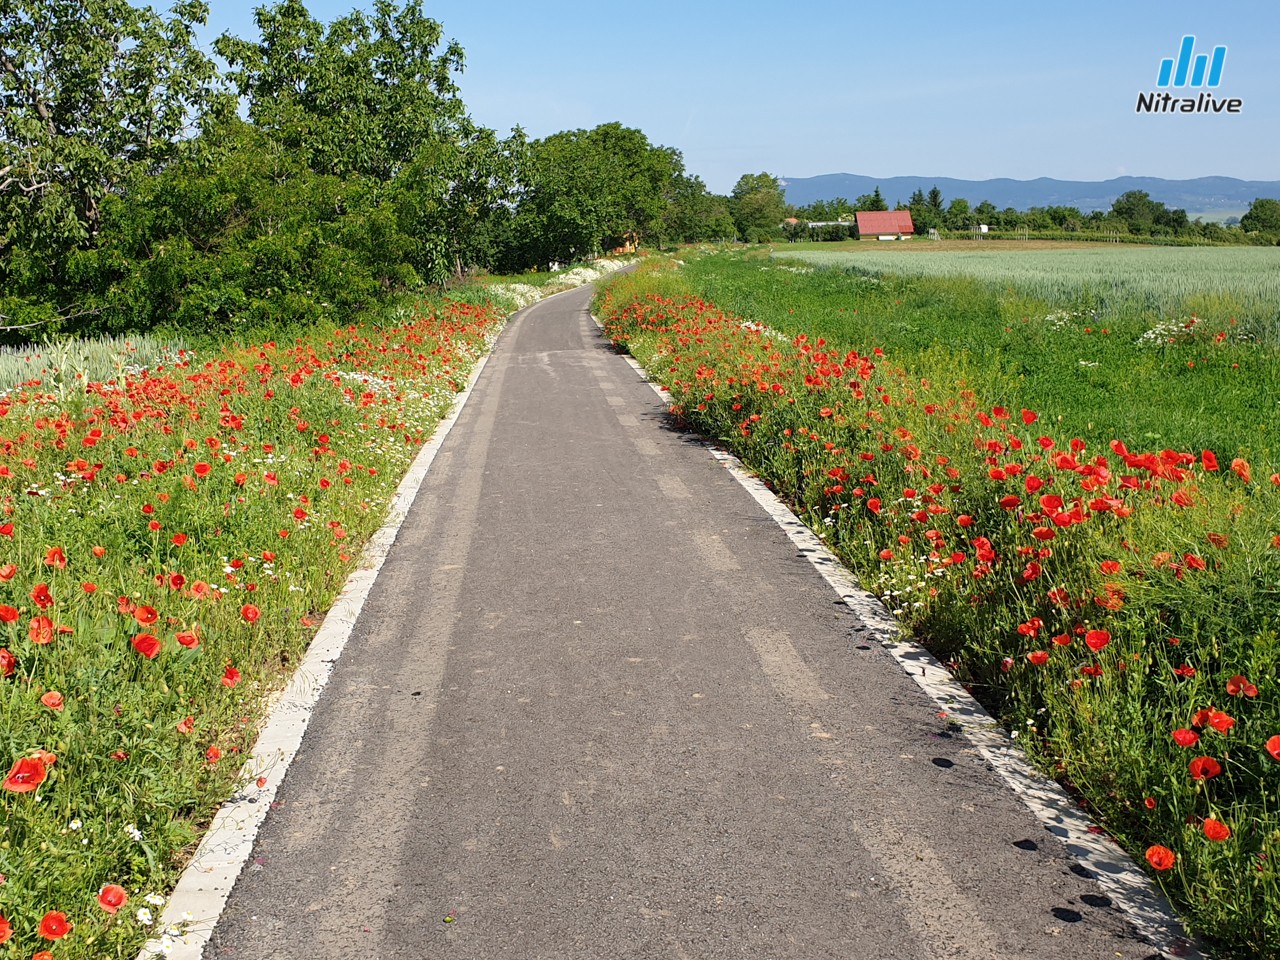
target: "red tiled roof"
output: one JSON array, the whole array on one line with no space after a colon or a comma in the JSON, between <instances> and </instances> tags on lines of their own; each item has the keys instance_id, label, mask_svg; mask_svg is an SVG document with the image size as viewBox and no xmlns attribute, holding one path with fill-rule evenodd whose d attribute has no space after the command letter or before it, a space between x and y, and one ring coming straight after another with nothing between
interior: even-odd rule
<instances>
[{"instance_id":1,"label":"red tiled roof","mask_svg":"<svg viewBox=\"0 0 1280 960\"><path fill-rule=\"evenodd\" d=\"M892 234L914 234L914 227L909 210L898 210L896 211L860 211L856 214L858 230L861 236Z\"/></svg>"}]
</instances>

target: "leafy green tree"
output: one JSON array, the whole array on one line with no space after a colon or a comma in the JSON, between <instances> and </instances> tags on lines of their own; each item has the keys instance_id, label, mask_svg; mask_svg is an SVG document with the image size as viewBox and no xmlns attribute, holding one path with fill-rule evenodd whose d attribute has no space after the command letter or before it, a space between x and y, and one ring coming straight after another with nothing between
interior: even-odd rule
<instances>
[{"instance_id":1,"label":"leafy green tree","mask_svg":"<svg viewBox=\"0 0 1280 960\"><path fill-rule=\"evenodd\" d=\"M925 199L927 206L940 213L944 210L943 194L935 184L928 193Z\"/></svg>"},{"instance_id":2,"label":"leafy green tree","mask_svg":"<svg viewBox=\"0 0 1280 960\"><path fill-rule=\"evenodd\" d=\"M710 193L701 179L695 176L681 175L673 178L667 193L667 206L663 216L663 237L670 242L693 243L718 240L732 240L737 233L729 208L727 198Z\"/></svg>"},{"instance_id":3,"label":"leafy green tree","mask_svg":"<svg viewBox=\"0 0 1280 960\"><path fill-rule=\"evenodd\" d=\"M879 187L876 185L872 194L865 194L858 197L855 202L855 206L856 210L865 211L887 211L889 208L882 195Z\"/></svg>"},{"instance_id":4,"label":"leafy green tree","mask_svg":"<svg viewBox=\"0 0 1280 960\"><path fill-rule=\"evenodd\" d=\"M739 237L749 241L777 234L789 211L781 185L776 177L766 172L756 174L744 174L735 185L731 193L729 205Z\"/></svg>"},{"instance_id":5,"label":"leafy green tree","mask_svg":"<svg viewBox=\"0 0 1280 960\"><path fill-rule=\"evenodd\" d=\"M250 41L224 34L215 43L215 50L230 66L228 77L247 104L249 117L254 125L300 156L313 172L343 176L360 174L388 182L429 143L456 141L465 127L465 109L453 77L463 67L463 51L455 41L442 47L443 27L423 14L420 0L407 0L401 9L388 0L374 0L372 14L357 9L327 25L313 18L300 0L282 0L273 6L256 8L255 21L262 39Z\"/></svg>"},{"instance_id":6,"label":"leafy green tree","mask_svg":"<svg viewBox=\"0 0 1280 960\"><path fill-rule=\"evenodd\" d=\"M948 205L945 215L944 223L948 229L957 230L966 229L974 224L973 217L968 200L961 198L956 198Z\"/></svg>"},{"instance_id":7,"label":"leafy green tree","mask_svg":"<svg viewBox=\"0 0 1280 960\"><path fill-rule=\"evenodd\" d=\"M1239 221L1241 227L1247 232L1280 233L1280 200L1269 198L1258 198L1253 201L1248 211Z\"/></svg>"},{"instance_id":8,"label":"leafy green tree","mask_svg":"<svg viewBox=\"0 0 1280 960\"><path fill-rule=\"evenodd\" d=\"M101 226L103 201L135 170L156 171L169 158L192 118L204 112L215 94L216 67L197 47L193 30L207 20L207 4L194 0L178 2L167 19L146 8L138 10L123 0L7 0L0 8L0 213L0 242L6 273L39 281L43 265L57 269L68 251L93 242Z\"/></svg>"},{"instance_id":9,"label":"leafy green tree","mask_svg":"<svg viewBox=\"0 0 1280 960\"><path fill-rule=\"evenodd\" d=\"M802 219L819 222L852 221L858 208L843 197L838 197L832 200L818 200L806 206L798 208L795 212L796 216Z\"/></svg>"},{"instance_id":10,"label":"leafy green tree","mask_svg":"<svg viewBox=\"0 0 1280 960\"><path fill-rule=\"evenodd\" d=\"M982 224L995 224L997 220L998 214L997 208L990 201L984 200L973 208L973 215L975 222Z\"/></svg>"},{"instance_id":11,"label":"leafy green tree","mask_svg":"<svg viewBox=\"0 0 1280 960\"><path fill-rule=\"evenodd\" d=\"M652 145L641 131L613 122L588 130L565 131L532 143L526 187L515 216L510 244L503 261L509 265L543 265L580 259L629 242L662 242L671 226L666 217L677 180L684 175L683 162L678 150Z\"/></svg>"},{"instance_id":12,"label":"leafy green tree","mask_svg":"<svg viewBox=\"0 0 1280 960\"><path fill-rule=\"evenodd\" d=\"M1111 210L1111 215L1124 223L1130 232L1138 234L1149 234L1155 225L1158 212L1163 206L1150 198L1146 191L1135 190L1124 193L1114 201Z\"/></svg>"}]
</instances>

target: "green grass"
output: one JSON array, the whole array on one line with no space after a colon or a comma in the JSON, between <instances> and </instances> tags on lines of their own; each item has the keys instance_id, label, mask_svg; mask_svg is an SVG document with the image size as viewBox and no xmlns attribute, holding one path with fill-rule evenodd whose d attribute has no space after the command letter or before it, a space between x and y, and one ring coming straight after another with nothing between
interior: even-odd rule
<instances>
[{"instance_id":1,"label":"green grass","mask_svg":"<svg viewBox=\"0 0 1280 960\"><path fill-rule=\"evenodd\" d=\"M1028 253L892 253L875 249L853 254L804 255L804 261L734 254L691 257L682 275L696 293L731 311L788 332L817 334L854 350L883 349L892 361L920 376L944 376L1000 405L1034 408L1057 428L1099 446L1118 436L1148 447L1173 447L1249 458L1258 466L1274 467L1278 453L1272 435L1280 410L1280 365L1273 339L1254 335L1280 296L1280 251L1256 248L1181 250L1173 249L1089 248ZM1207 256L1206 288L1190 287L1191 264ZM909 276L870 272L891 267L912 272ZM1150 273L1163 262L1165 274ZM815 269L814 261L834 266Z\"/></svg>"}]
</instances>

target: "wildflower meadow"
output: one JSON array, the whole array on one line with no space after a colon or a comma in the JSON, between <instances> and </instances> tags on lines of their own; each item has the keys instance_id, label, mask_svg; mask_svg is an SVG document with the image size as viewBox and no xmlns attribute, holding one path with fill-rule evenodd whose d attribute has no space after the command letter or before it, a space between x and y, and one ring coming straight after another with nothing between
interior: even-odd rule
<instances>
[{"instance_id":1,"label":"wildflower meadow","mask_svg":"<svg viewBox=\"0 0 1280 960\"><path fill-rule=\"evenodd\" d=\"M461 299L435 301L285 342L187 347L147 337L4 351L0 358L0 771L0 958L127 957L153 936L167 893L215 806L239 785L236 777L272 691L282 687L383 516L399 480L514 307L600 274L581 271L528 284L488 285Z\"/></svg>"},{"instance_id":2,"label":"wildflower meadow","mask_svg":"<svg viewBox=\"0 0 1280 960\"><path fill-rule=\"evenodd\" d=\"M842 337L836 317L859 304L856 277L843 286L821 272L720 254L685 267L653 262L611 283L596 300L607 334L632 353L670 394L672 411L700 431L721 440L776 489L898 617L905 632L923 642L994 712L1045 771L1061 780L1170 895L1190 928L1227 957L1275 956L1280 937L1280 705L1276 667L1280 646L1280 478L1265 446L1249 437L1248 404L1214 447L1176 448L1113 432L1106 441L1072 434L1062 424L1077 421L1063 390L1062 411L1021 401L1004 377L983 382L965 349L903 347L910 369L895 354L894 344L922 334L894 329L909 318L892 310L850 321ZM737 314L704 297L717 284L729 299L772 306L766 316ZM1232 364L1275 364L1262 346L1235 344ZM1044 316L1061 306L1001 288ZM806 331L806 306L825 319L824 337ZM1136 335L1122 348L1138 356L1145 347ZM931 338L946 344L949 330L939 325ZM778 304L788 291L800 309ZM993 401L991 383L1010 390Z\"/></svg>"}]
</instances>

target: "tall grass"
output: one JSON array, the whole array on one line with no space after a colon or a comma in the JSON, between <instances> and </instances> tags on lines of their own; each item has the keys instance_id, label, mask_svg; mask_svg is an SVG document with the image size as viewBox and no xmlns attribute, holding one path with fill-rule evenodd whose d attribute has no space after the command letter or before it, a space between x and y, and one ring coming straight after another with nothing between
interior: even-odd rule
<instances>
[{"instance_id":1,"label":"tall grass","mask_svg":"<svg viewBox=\"0 0 1280 960\"><path fill-rule=\"evenodd\" d=\"M1010 276L1003 282L955 274L903 276L816 268L806 262L727 254L691 256L681 275L692 291L731 311L792 334L809 333L864 350L880 347L892 361L921 377L939 378L980 392L994 403L1038 408L1061 429L1096 445L1121 437L1149 446L1201 450L1251 458L1259 467L1276 468L1279 451L1271 435L1280 419L1280 346L1253 336L1230 307L1245 301L1260 305L1270 278L1259 278L1252 291L1212 293L1188 289L1184 298L1201 312L1162 312L1146 300L1154 291L1127 292L1123 311L1116 298L1109 313L1090 295L1063 285L1056 299L1045 296L1050 279L1026 289L1012 280L1026 254L1008 254ZM907 269L940 256L952 264L960 254L882 254ZM1276 255L1267 249L1204 249L1193 254ZM1155 250L1155 254L1183 255L1183 251ZM1035 255L1052 258L1058 250Z\"/></svg>"}]
</instances>

